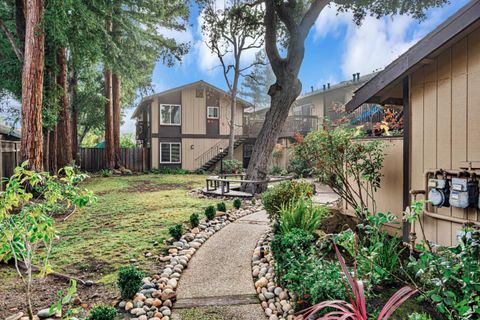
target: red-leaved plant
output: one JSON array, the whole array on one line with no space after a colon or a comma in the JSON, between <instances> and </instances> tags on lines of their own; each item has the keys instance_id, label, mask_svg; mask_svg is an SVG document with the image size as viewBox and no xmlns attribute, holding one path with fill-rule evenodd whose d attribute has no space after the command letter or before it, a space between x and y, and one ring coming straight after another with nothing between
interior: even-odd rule
<instances>
[{"instance_id":1,"label":"red-leaved plant","mask_svg":"<svg viewBox=\"0 0 480 320\"><path fill-rule=\"evenodd\" d=\"M335 250L343 272L348 283L348 287L344 280L350 300L350 303L340 300L325 301L305 309L301 313L306 319L325 308L331 308L336 309L319 318L319 320L367 320L367 314L366 301L364 291L364 286L362 281L357 279L357 268L355 260L353 277L349 272L345 262L336 245ZM387 320L406 300L418 291L406 286L396 292L383 307L377 319L378 320Z\"/></svg>"}]
</instances>

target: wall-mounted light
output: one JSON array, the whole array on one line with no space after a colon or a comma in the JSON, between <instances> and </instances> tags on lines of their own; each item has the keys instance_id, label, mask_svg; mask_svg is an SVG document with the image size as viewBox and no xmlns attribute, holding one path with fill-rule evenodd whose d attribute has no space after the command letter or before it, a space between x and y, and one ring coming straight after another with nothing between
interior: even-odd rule
<instances>
[{"instance_id":1,"label":"wall-mounted light","mask_svg":"<svg viewBox=\"0 0 480 320\"><path fill-rule=\"evenodd\" d=\"M196 147L192 144L191 146L190 146L191 151L192 150Z\"/></svg>"}]
</instances>

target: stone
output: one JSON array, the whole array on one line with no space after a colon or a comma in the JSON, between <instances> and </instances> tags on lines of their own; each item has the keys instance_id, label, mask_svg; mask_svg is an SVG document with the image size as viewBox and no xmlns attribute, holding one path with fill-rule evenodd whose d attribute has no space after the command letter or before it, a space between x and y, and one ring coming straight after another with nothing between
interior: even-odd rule
<instances>
[{"instance_id":1,"label":"stone","mask_svg":"<svg viewBox=\"0 0 480 320\"><path fill-rule=\"evenodd\" d=\"M276 315L271 315L269 318L269 320L278 320L278 316Z\"/></svg>"},{"instance_id":2,"label":"stone","mask_svg":"<svg viewBox=\"0 0 480 320\"><path fill-rule=\"evenodd\" d=\"M147 316L146 315L142 315L138 317L138 320L148 320Z\"/></svg>"},{"instance_id":3,"label":"stone","mask_svg":"<svg viewBox=\"0 0 480 320\"><path fill-rule=\"evenodd\" d=\"M171 300L168 299L163 302L163 306L171 308L173 304Z\"/></svg>"},{"instance_id":4,"label":"stone","mask_svg":"<svg viewBox=\"0 0 480 320\"><path fill-rule=\"evenodd\" d=\"M287 303L286 305L285 303L282 307L282 310L285 312L289 312L292 308L292 306L291 305Z\"/></svg>"},{"instance_id":5,"label":"stone","mask_svg":"<svg viewBox=\"0 0 480 320\"><path fill-rule=\"evenodd\" d=\"M146 296L145 295L141 293L137 293L135 296L133 301L136 302L140 301L144 301L146 300Z\"/></svg>"},{"instance_id":6,"label":"stone","mask_svg":"<svg viewBox=\"0 0 480 320\"><path fill-rule=\"evenodd\" d=\"M171 314L171 310L170 309L166 309L162 311L162 314L165 316L170 316Z\"/></svg>"},{"instance_id":7,"label":"stone","mask_svg":"<svg viewBox=\"0 0 480 320\"><path fill-rule=\"evenodd\" d=\"M176 293L171 289L164 289L166 290L162 292L161 298L163 301L168 300L175 300L176 296Z\"/></svg>"},{"instance_id":8,"label":"stone","mask_svg":"<svg viewBox=\"0 0 480 320\"><path fill-rule=\"evenodd\" d=\"M269 300L274 298L275 296L273 292L272 292L266 291L268 292L263 293L266 299Z\"/></svg>"},{"instance_id":9,"label":"stone","mask_svg":"<svg viewBox=\"0 0 480 320\"><path fill-rule=\"evenodd\" d=\"M43 309L39 311L38 311L37 315L38 317L43 319L45 318L49 318L52 314L50 313L50 309L48 308L44 309Z\"/></svg>"},{"instance_id":10,"label":"stone","mask_svg":"<svg viewBox=\"0 0 480 320\"><path fill-rule=\"evenodd\" d=\"M266 287L268 284L268 280L264 277L261 278L255 282L255 287L257 288L262 287Z\"/></svg>"},{"instance_id":11,"label":"stone","mask_svg":"<svg viewBox=\"0 0 480 320\"><path fill-rule=\"evenodd\" d=\"M158 307L162 306L162 301L160 299L156 299L152 302L152 306L154 306L158 308Z\"/></svg>"},{"instance_id":12,"label":"stone","mask_svg":"<svg viewBox=\"0 0 480 320\"><path fill-rule=\"evenodd\" d=\"M173 279L170 279L167 283L167 285L170 285L174 290L177 286L177 281L174 277Z\"/></svg>"},{"instance_id":13,"label":"stone","mask_svg":"<svg viewBox=\"0 0 480 320\"><path fill-rule=\"evenodd\" d=\"M133 309L134 306L132 302L131 301L127 301L129 302L126 302L124 309L125 307L125 311L129 311Z\"/></svg>"}]
</instances>

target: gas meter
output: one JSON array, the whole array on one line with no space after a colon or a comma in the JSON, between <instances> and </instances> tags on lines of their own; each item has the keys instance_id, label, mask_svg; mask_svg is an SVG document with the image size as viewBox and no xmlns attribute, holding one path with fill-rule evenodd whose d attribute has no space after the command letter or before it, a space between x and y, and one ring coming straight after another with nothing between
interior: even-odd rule
<instances>
[{"instance_id":1,"label":"gas meter","mask_svg":"<svg viewBox=\"0 0 480 320\"><path fill-rule=\"evenodd\" d=\"M449 206L449 192L450 194L448 179L429 179L428 185L430 189L428 195L428 199L433 205L438 207Z\"/></svg>"}]
</instances>

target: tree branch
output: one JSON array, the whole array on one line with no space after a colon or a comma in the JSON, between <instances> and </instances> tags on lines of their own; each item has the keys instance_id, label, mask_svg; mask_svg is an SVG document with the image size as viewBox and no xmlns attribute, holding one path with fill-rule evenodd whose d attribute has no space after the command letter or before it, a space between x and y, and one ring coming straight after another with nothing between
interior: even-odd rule
<instances>
[{"instance_id":1,"label":"tree branch","mask_svg":"<svg viewBox=\"0 0 480 320\"><path fill-rule=\"evenodd\" d=\"M305 38L313 25L317 19L320 13L331 1L329 0L315 0L310 6L310 7L303 17L301 21L299 26L299 30L302 35L303 38Z\"/></svg>"},{"instance_id":2,"label":"tree branch","mask_svg":"<svg viewBox=\"0 0 480 320\"><path fill-rule=\"evenodd\" d=\"M16 43L13 35L8 29L2 20L0 20L0 29L4 32L12 47L18 59L22 64L23 62L23 53L17 45Z\"/></svg>"},{"instance_id":3,"label":"tree branch","mask_svg":"<svg viewBox=\"0 0 480 320\"><path fill-rule=\"evenodd\" d=\"M265 46L268 57L272 67L272 69L277 77L283 73L283 69L284 59L281 58L277 45L277 18L276 16L274 0L265 0L265 6L266 4L264 21L265 25Z\"/></svg>"}]
</instances>

